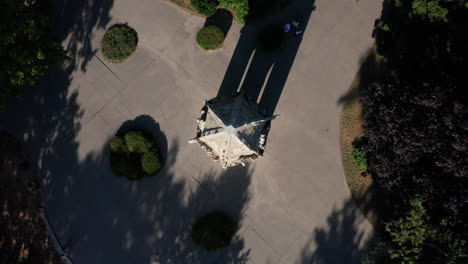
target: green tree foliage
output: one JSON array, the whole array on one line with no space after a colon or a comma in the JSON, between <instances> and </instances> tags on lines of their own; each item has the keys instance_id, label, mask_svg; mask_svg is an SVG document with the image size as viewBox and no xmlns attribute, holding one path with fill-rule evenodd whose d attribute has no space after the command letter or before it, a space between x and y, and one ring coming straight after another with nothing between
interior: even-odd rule
<instances>
[{"instance_id":1,"label":"green tree foliage","mask_svg":"<svg viewBox=\"0 0 468 264\"><path fill-rule=\"evenodd\" d=\"M362 89L361 100L364 105L364 131L366 142L363 146L376 183L390 193L398 201L409 201L417 192L431 198L430 213L435 224L444 216L449 216L456 224L454 228L468 237L468 223L462 219L468 219L468 158L468 94L466 90L468 86L468 33L468 0L400 0L398 1L386 1L375 35L378 53L387 59L386 69L390 69L386 75ZM397 207L396 214L405 212L407 208L401 203L392 203Z\"/></svg>"},{"instance_id":2,"label":"green tree foliage","mask_svg":"<svg viewBox=\"0 0 468 264\"><path fill-rule=\"evenodd\" d=\"M378 53L388 59L390 63L410 73L412 78L445 74L454 75L460 77L466 77L465 70L468 65L468 22L468 0L399 0L385 8L379 21L376 33L376 44Z\"/></svg>"},{"instance_id":3,"label":"green tree foliage","mask_svg":"<svg viewBox=\"0 0 468 264\"><path fill-rule=\"evenodd\" d=\"M249 15L249 1L247 0L220 0L221 5L225 8L232 9L234 10L236 18L236 21L241 24L245 24L247 16Z\"/></svg>"},{"instance_id":4,"label":"green tree foliage","mask_svg":"<svg viewBox=\"0 0 468 264\"><path fill-rule=\"evenodd\" d=\"M0 66L0 110L4 109L8 101L13 97L19 96L18 87L28 85L34 85L40 77L45 74L49 67L66 58L64 50L60 43L56 41L48 29L49 22L48 11L43 1L35 1L29 0L23 1L8 0L0 2L0 57L1 61Z\"/></svg>"},{"instance_id":5,"label":"green tree foliage","mask_svg":"<svg viewBox=\"0 0 468 264\"><path fill-rule=\"evenodd\" d=\"M361 95L361 100L364 106L364 135L366 139L364 147L370 168L378 185L389 192L400 201L409 201L416 193L426 194L433 199L432 207L451 216L468 230L468 224L462 219L467 219L468 215L467 195L468 181L468 122L468 106L458 94L457 87L448 83L437 85L425 83L414 83L410 80L402 79L401 73L393 72L363 88ZM394 206L399 206L398 211L403 212L407 209L398 203L393 203Z\"/></svg>"},{"instance_id":6,"label":"green tree foliage","mask_svg":"<svg viewBox=\"0 0 468 264\"><path fill-rule=\"evenodd\" d=\"M191 0L190 4L197 12L205 16L211 16L215 14L216 12L217 7L219 4L220 3L216 0Z\"/></svg>"},{"instance_id":7,"label":"green tree foliage","mask_svg":"<svg viewBox=\"0 0 468 264\"><path fill-rule=\"evenodd\" d=\"M363 263L368 264L424 264L428 263L435 264L466 264L468 261L468 251L466 242L461 239L448 228L448 222L446 219L441 221L438 225L431 224L430 219L420 199L415 199L410 201L411 209L405 216L386 224L385 229L386 232L384 238L377 244Z\"/></svg>"},{"instance_id":8,"label":"green tree foliage","mask_svg":"<svg viewBox=\"0 0 468 264\"><path fill-rule=\"evenodd\" d=\"M414 0L412 3L412 9L409 13L409 17L416 17L420 18L424 20L428 20L431 22L443 22L448 23L447 13L448 15L448 9L443 6L443 1L437 0L427 1L429 0ZM403 6L402 2L398 0L397 4L400 6Z\"/></svg>"}]
</instances>

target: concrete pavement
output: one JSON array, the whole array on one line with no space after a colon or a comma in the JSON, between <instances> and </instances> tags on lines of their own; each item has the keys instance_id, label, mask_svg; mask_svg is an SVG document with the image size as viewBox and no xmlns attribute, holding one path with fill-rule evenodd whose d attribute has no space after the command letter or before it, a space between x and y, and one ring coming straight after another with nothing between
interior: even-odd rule
<instances>
[{"instance_id":1,"label":"concrete pavement","mask_svg":"<svg viewBox=\"0 0 468 264\"><path fill-rule=\"evenodd\" d=\"M196 33L204 24L204 18L191 15L162 0L143 0L136 2L122 0L66 2L60 5L54 23L71 58L67 63L47 76L33 92L0 116L0 126L20 138L38 160L38 173L45 187L44 197L51 224L62 243L68 241L73 247L72 260L76 263L358 263L373 231L352 201L343 174L339 141L340 97L345 94L372 42L371 33L382 2L369 0L316 0L315 9L306 14L306 6L310 6L310 0L297 0L283 12L246 27L233 23L222 49L211 52L202 51L194 41ZM193 137L203 100L216 96L232 68L243 76L260 76L255 67L244 75L243 60L265 68L271 74L260 77L281 82L273 110L282 116L273 121L264 157L249 166L223 170L196 145L188 145L187 140ZM157 126L165 134L158 137L167 145L165 168L160 175L137 182L131 182L115 177L109 169L107 145L122 123L146 115L147 126ZM190 240L190 226L194 219L215 208L223 208L240 221L238 237L228 249L212 253L201 252ZM265 25L284 22L297 17L306 18L302 23L307 26L302 39L287 40L284 52L272 59L254 49L256 32ZM138 32L139 44L135 54L122 64L108 64L99 52L99 43L107 27L115 23L127 23ZM269 90L266 85L258 90L263 95Z\"/></svg>"}]
</instances>

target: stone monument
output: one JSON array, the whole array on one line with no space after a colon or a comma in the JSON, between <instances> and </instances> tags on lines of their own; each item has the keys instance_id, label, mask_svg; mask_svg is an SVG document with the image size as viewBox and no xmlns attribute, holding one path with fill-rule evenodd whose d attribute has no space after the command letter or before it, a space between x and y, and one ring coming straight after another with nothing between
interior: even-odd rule
<instances>
[{"instance_id":1,"label":"stone monument","mask_svg":"<svg viewBox=\"0 0 468 264\"><path fill-rule=\"evenodd\" d=\"M201 112L201 116L197 121L198 125L197 130L196 137L188 142L191 143L199 143L212 159L221 164L223 168L234 166L240 164L245 166L245 162L254 160L263 154L271 121L277 116L267 116L263 114L259 106L256 102L248 100L244 94L238 93L236 96L228 98L215 98L205 102Z\"/></svg>"}]
</instances>

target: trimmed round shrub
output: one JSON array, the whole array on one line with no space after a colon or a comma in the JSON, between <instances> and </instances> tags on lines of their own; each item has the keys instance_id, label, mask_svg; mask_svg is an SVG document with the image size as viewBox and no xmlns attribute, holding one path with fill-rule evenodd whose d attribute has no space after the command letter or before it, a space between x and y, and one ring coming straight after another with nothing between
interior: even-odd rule
<instances>
[{"instance_id":1,"label":"trimmed round shrub","mask_svg":"<svg viewBox=\"0 0 468 264\"><path fill-rule=\"evenodd\" d=\"M236 232L236 226L230 217L222 212L218 211L214 211L202 217L195 222L192 226L192 238L195 243L206 250L211 251L226 247L229 245Z\"/></svg>"},{"instance_id":2,"label":"trimmed round shrub","mask_svg":"<svg viewBox=\"0 0 468 264\"><path fill-rule=\"evenodd\" d=\"M215 14L217 7L219 4L220 3L216 0L191 0L191 6L199 13L205 16L211 16Z\"/></svg>"},{"instance_id":3,"label":"trimmed round shrub","mask_svg":"<svg viewBox=\"0 0 468 264\"><path fill-rule=\"evenodd\" d=\"M112 25L106 32L101 42L101 47L102 53L105 58L111 62L117 63L121 62L125 60L135 51L137 44L137 35L134 29L129 27L125 25Z\"/></svg>"},{"instance_id":4,"label":"trimmed round shrub","mask_svg":"<svg viewBox=\"0 0 468 264\"><path fill-rule=\"evenodd\" d=\"M161 156L152 139L140 131L130 131L121 136L116 136L111 140L110 147L111 152L110 159L111 168L116 175L133 180L137 180L147 176L151 176L157 174L162 167Z\"/></svg>"},{"instance_id":5,"label":"trimmed round shrub","mask_svg":"<svg viewBox=\"0 0 468 264\"><path fill-rule=\"evenodd\" d=\"M212 25L205 27L200 30L197 35L196 40L199 46L205 50L213 50L218 48L221 47L224 41L225 36L223 32L219 27Z\"/></svg>"}]
</instances>

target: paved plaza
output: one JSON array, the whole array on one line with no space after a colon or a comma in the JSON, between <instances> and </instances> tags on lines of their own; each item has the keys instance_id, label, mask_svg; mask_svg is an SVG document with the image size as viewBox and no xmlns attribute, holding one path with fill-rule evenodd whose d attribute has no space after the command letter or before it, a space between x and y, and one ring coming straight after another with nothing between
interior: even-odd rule
<instances>
[{"instance_id":1,"label":"paved plaza","mask_svg":"<svg viewBox=\"0 0 468 264\"><path fill-rule=\"evenodd\" d=\"M44 186L43 198L50 222L61 243L69 243L72 247L71 259L77 264L110 263L114 264L193 263L311 263L336 264L359 263L373 230L352 201L343 172L339 139L341 101L373 42L372 33L375 19L380 15L382 1L366 0L297 0L286 9L262 21L254 22L245 27L234 22L230 27L224 46L219 50L207 52L199 48L194 40L197 32L205 23L205 18L193 15L164 0L104 0L100 1L63 1L53 21L53 28L61 38L70 58L63 66L55 69L40 82L39 86L0 116L0 126L20 138L38 164L38 174ZM272 122L264 156L246 166L226 169L210 159L198 145L187 142L195 136L198 118L205 100L238 90L242 90L264 104L269 112L280 115ZM154 131L165 158L165 168L156 176L133 182L114 176L109 166L109 141L125 121L144 126ZM229 248L210 253L201 250L191 241L190 230L193 220L213 209L223 209L239 221L239 233ZM106 28L115 23L127 23L138 32L138 49L128 60L120 64L107 63L98 49ZM305 29L304 36L287 38L281 51L270 54L257 50L257 32L266 25L283 23L297 18Z\"/></svg>"}]
</instances>

